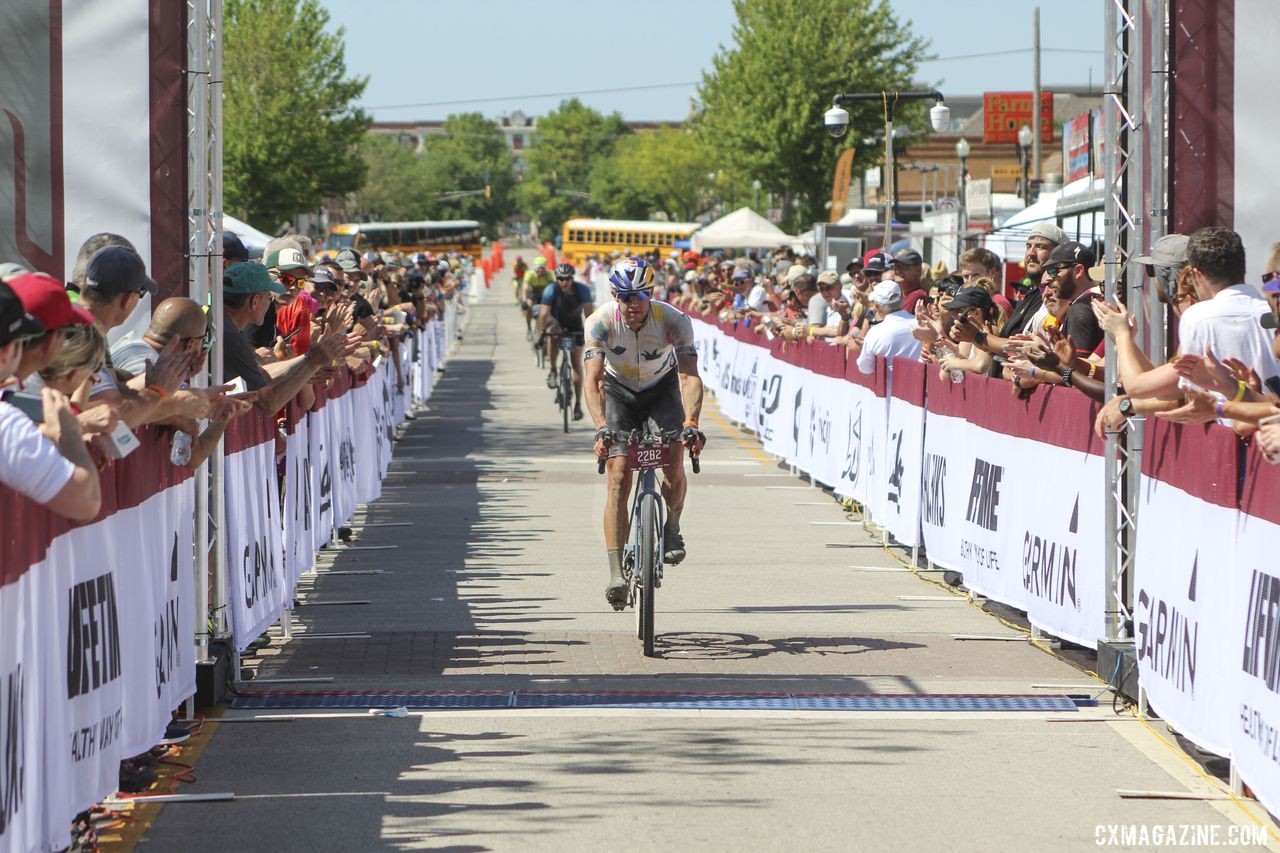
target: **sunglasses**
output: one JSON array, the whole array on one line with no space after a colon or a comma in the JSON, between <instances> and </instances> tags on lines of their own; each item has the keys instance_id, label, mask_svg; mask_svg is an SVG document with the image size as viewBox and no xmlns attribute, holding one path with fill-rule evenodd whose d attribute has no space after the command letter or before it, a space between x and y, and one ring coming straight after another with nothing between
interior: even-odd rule
<instances>
[{"instance_id":1,"label":"sunglasses","mask_svg":"<svg viewBox=\"0 0 1280 853\"><path fill-rule=\"evenodd\" d=\"M1057 264L1043 267L1043 272L1055 277L1062 273L1064 271L1071 269L1073 265L1069 264Z\"/></svg>"},{"instance_id":2,"label":"sunglasses","mask_svg":"<svg viewBox=\"0 0 1280 853\"><path fill-rule=\"evenodd\" d=\"M617 299L624 303L629 303L635 300L646 301L650 298L650 294L646 291L640 291L626 294L621 293L615 294Z\"/></svg>"}]
</instances>

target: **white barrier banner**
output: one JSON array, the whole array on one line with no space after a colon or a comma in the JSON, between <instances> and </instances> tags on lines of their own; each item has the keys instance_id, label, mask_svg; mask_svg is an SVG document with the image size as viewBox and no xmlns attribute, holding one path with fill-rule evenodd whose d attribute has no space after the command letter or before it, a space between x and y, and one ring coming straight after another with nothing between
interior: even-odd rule
<instances>
[{"instance_id":1,"label":"white barrier banner","mask_svg":"<svg viewBox=\"0 0 1280 853\"><path fill-rule=\"evenodd\" d=\"M334 481L335 519L340 526L349 521L358 504L356 477L356 471L358 466L356 446L356 405L357 393L349 392L332 401L326 409L331 413L330 430L331 442L330 446L331 454L335 454L333 469L336 475Z\"/></svg>"},{"instance_id":2,"label":"white barrier banner","mask_svg":"<svg viewBox=\"0 0 1280 853\"><path fill-rule=\"evenodd\" d=\"M1133 616L1140 682L1152 707L1179 732L1206 750L1225 756L1231 755L1232 730L1240 728L1232 682L1239 670L1240 650L1238 639L1225 628L1232 623L1232 583L1225 567L1237 565L1237 540L1226 536L1214 542L1212 550L1201 553L1205 530L1229 530L1235 526L1239 513L1190 495L1182 489L1147 476L1142 477L1137 518L1156 524L1139 534L1135 560ZM1195 524L1159 523L1166 519L1195 519ZM1269 542L1272 553L1277 538ZM1108 679L1113 673L1098 673Z\"/></svg>"},{"instance_id":3,"label":"white barrier banner","mask_svg":"<svg viewBox=\"0 0 1280 853\"><path fill-rule=\"evenodd\" d=\"M924 428L924 409L900 398L890 396L888 404L887 440L884 449L885 498L879 518L898 542L907 547L914 547L919 544L919 522L921 474Z\"/></svg>"},{"instance_id":4,"label":"white barrier banner","mask_svg":"<svg viewBox=\"0 0 1280 853\"><path fill-rule=\"evenodd\" d=\"M45 586L39 595L43 625L37 625L44 683L46 739L45 749L47 814L55 816L75 815L115 790L124 748L124 678L126 666L146 667L148 659L135 647L126 647L121 614L154 613L154 601L121 600L121 574L141 562L138 539L114 534L109 519L68 531L52 541L45 560L28 571ZM69 829L47 826L53 837L65 836ZM56 614L48 611L49 603L54 603Z\"/></svg>"},{"instance_id":5,"label":"white barrier banner","mask_svg":"<svg viewBox=\"0 0 1280 853\"><path fill-rule=\"evenodd\" d=\"M300 576L315 565L315 552L318 548L313 524L318 516L312 498L317 493L312 490L310 425L313 417L309 414L300 418L286 441L286 463L284 509L284 556L288 589L292 593Z\"/></svg>"},{"instance_id":6,"label":"white barrier banner","mask_svg":"<svg viewBox=\"0 0 1280 853\"><path fill-rule=\"evenodd\" d=\"M117 593L128 618L122 620L120 636L127 665L123 674L124 741L122 749L126 756L140 754L161 740L174 708L195 692L195 667L192 642L195 632L194 579L192 572L193 544L194 482L190 479L152 496L140 506L118 512L103 522L117 540L136 543L127 571L117 572Z\"/></svg>"},{"instance_id":7,"label":"white barrier banner","mask_svg":"<svg viewBox=\"0 0 1280 853\"><path fill-rule=\"evenodd\" d=\"M225 536L233 638L236 649L242 651L274 621L286 606L289 590L286 580L281 536L282 530L274 455L274 441L269 440L226 456L225 460L226 526Z\"/></svg>"},{"instance_id":8,"label":"white barrier banner","mask_svg":"<svg viewBox=\"0 0 1280 853\"><path fill-rule=\"evenodd\" d=\"M1003 438L1021 452L1020 466L1008 475L1009 493L1003 498L1012 534L1012 552L1002 557L1002 571L1020 580L1023 603L1032 624L1064 639L1093 649L1105 634L1106 589L1104 565L1097 544L1105 541L1105 469L1101 456L1019 438ZM1055 472L1050 484L1040 475L1043 471Z\"/></svg>"},{"instance_id":9,"label":"white barrier banner","mask_svg":"<svg viewBox=\"0 0 1280 853\"><path fill-rule=\"evenodd\" d=\"M1201 643L1215 632L1226 635L1222 656L1208 659L1209 666L1196 670L1196 680L1225 660L1230 669L1229 691L1234 700L1229 715L1231 754L1242 776L1269 812L1280 810L1280 571L1276 567L1275 550L1280 538L1280 525L1242 512L1238 516L1234 561L1221 560L1215 547L1213 555L1205 554L1200 570L1205 576L1197 586L1198 591L1216 585L1228 588L1230 604L1224 621L1211 624L1198 636ZM1234 566L1234 575L1229 581L1220 576L1226 566ZM1196 527L1203 525L1197 517Z\"/></svg>"},{"instance_id":10,"label":"white barrier banner","mask_svg":"<svg viewBox=\"0 0 1280 853\"><path fill-rule=\"evenodd\" d=\"M0 758L0 849L18 851L38 850L47 835L41 819L46 786L44 754L64 755L66 742L57 738L53 741L54 753L46 753L44 740L47 715L41 681L43 664L39 644L44 637L40 630L42 621L55 622L39 603L49 599L41 599L38 572L48 568L42 564L28 570L18 578L0 587ZM64 828L58 838L65 838L68 831Z\"/></svg>"},{"instance_id":11,"label":"white barrier banner","mask_svg":"<svg viewBox=\"0 0 1280 853\"><path fill-rule=\"evenodd\" d=\"M308 414L308 436L311 485L310 492L312 504L312 550L317 551L327 543L336 524L334 515L333 492L334 473L331 469L332 459L329 448L330 440L330 418L326 411L333 401L326 401L323 407Z\"/></svg>"},{"instance_id":12,"label":"white barrier banner","mask_svg":"<svg viewBox=\"0 0 1280 853\"><path fill-rule=\"evenodd\" d=\"M839 477L839 458L835 450L836 437L833 428L834 419L843 408L840 401L844 389L849 383L829 377L814 374L810 374L797 413L798 428L797 433L796 465L809 474L813 480L826 485L833 485Z\"/></svg>"},{"instance_id":13,"label":"white barrier banner","mask_svg":"<svg viewBox=\"0 0 1280 853\"><path fill-rule=\"evenodd\" d=\"M887 443L887 422L888 408L887 399L878 395L870 389L858 386L862 403L862 424L863 468L866 487L866 493L860 500L873 520L878 524L886 514L888 482L885 459L885 450Z\"/></svg>"},{"instance_id":14,"label":"white barrier banner","mask_svg":"<svg viewBox=\"0 0 1280 853\"><path fill-rule=\"evenodd\" d=\"M970 483L968 477L973 465L973 453L969 445L968 424L964 419L929 412L923 441L922 472L921 527L924 541L930 560L939 566L962 572L971 571L974 577L964 577L971 589L977 581L977 566L962 558L962 541L960 520L966 512Z\"/></svg>"},{"instance_id":15,"label":"white barrier banner","mask_svg":"<svg viewBox=\"0 0 1280 853\"><path fill-rule=\"evenodd\" d=\"M387 411L390 397L384 398L385 385L382 370L375 370L364 385L349 392L348 396L352 398L351 413L353 420L359 419L353 433L357 441L353 449L355 458L355 478L353 491L356 504L363 504L377 499L381 494L381 481L384 445L390 444L387 437Z\"/></svg>"}]
</instances>

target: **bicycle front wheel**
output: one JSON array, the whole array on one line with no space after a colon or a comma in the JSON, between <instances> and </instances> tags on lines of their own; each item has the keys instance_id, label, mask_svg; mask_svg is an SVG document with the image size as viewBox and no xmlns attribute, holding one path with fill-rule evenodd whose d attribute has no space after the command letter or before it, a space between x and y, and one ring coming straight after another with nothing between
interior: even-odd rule
<instances>
[{"instance_id":1,"label":"bicycle front wheel","mask_svg":"<svg viewBox=\"0 0 1280 853\"><path fill-rule=\"evenodd\" d=\"M567 363L569 356L565 353L562 358L560 377L561 401L561 406L563 421L563 431L568 434L570 421L570 408L572 404L573 388L571 367Z\"/></svg>"},{"instance_id":2,"label":"bicycle front wheel","mask_svg":"<svg viewBox=\"0 0 1280 853\"><path fill-rule=\"evenodd\" d=\"M636 540L636 568L640 586L638 598L638 634L642 644L644 656L654 657L654 633L655 595L658 577L659 541L657 496L653 495L642 495L640 499L638 525Z\"/></svg>"}]
</instances>

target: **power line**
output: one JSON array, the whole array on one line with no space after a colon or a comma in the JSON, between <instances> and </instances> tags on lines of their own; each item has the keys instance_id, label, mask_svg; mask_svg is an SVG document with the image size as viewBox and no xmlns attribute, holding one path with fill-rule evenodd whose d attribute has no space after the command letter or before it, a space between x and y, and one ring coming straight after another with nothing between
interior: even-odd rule
<instances>
[{"instance_id":1,"label":"power line","mask_svg":"<svg viewBox=\"0 0 1280 853\"><path fill-rule=\"evenodd\" d=\"M538 94L461 99L431 102L384 105L359 105L362 110L379 110L426 107L447 106L466 104L524 100L541 98L566 97L585 95L620 93L658 89L684 87L696 85L698 81L658 84L637 86Z\"/></svg>"},{"instance_id":2,"label":"power line","mask_svg":"<svg viewBox=\"0 0 1280 853\"><path fill-rule=\"evenodd\" d=\"M995 56L1023 54L1032 52L1032 48L1023 48L964 55L951 56L922 60L920 64L943 62L957 60L963 60L989 58ZM1103 50L1087 49L1049 48L1041 48L1042 53L1065 53L1088 54L1101 54Z\"/></svg>"}]
</instances>

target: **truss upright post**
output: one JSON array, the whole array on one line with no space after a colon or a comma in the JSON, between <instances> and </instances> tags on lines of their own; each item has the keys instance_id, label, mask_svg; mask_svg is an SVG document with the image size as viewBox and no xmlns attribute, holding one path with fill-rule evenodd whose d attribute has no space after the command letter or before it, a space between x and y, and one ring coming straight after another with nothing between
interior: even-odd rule
<instances>
[{"instance_id":1,"label":"truss upright post","mask_svg":"<svg viewBox=\"0 0 1280 853\"><path fill-rule=\"evenodd\" d=\"M1134 64L1133 50L1141 54L1140 22L1133 12L1144 0L1108 0L1105 6L1105 52L1103 106L1104 168L1106 191L1104 206L1105 238L1105 297L1112 302L1129 281L1128 297L1139 291L1131 286L1135 276L1124 274L1141 241L1144 173L1142 165L1140 116L1142 86L1133 79L1143 76L1141 63ZM1105 640L1128 639L1126 623L1130 615L1130 592L1136 536L1135 515L1143 426L1141 418L1131 418L1122 432L1108 434L1105 451L1105 586L1108 595L1105 616ZM1118 377L1118 367L1114 348L1108 348L1105 363L1105 384L1108 397L1114 396Z\"/></svg>"}]
</instances>

